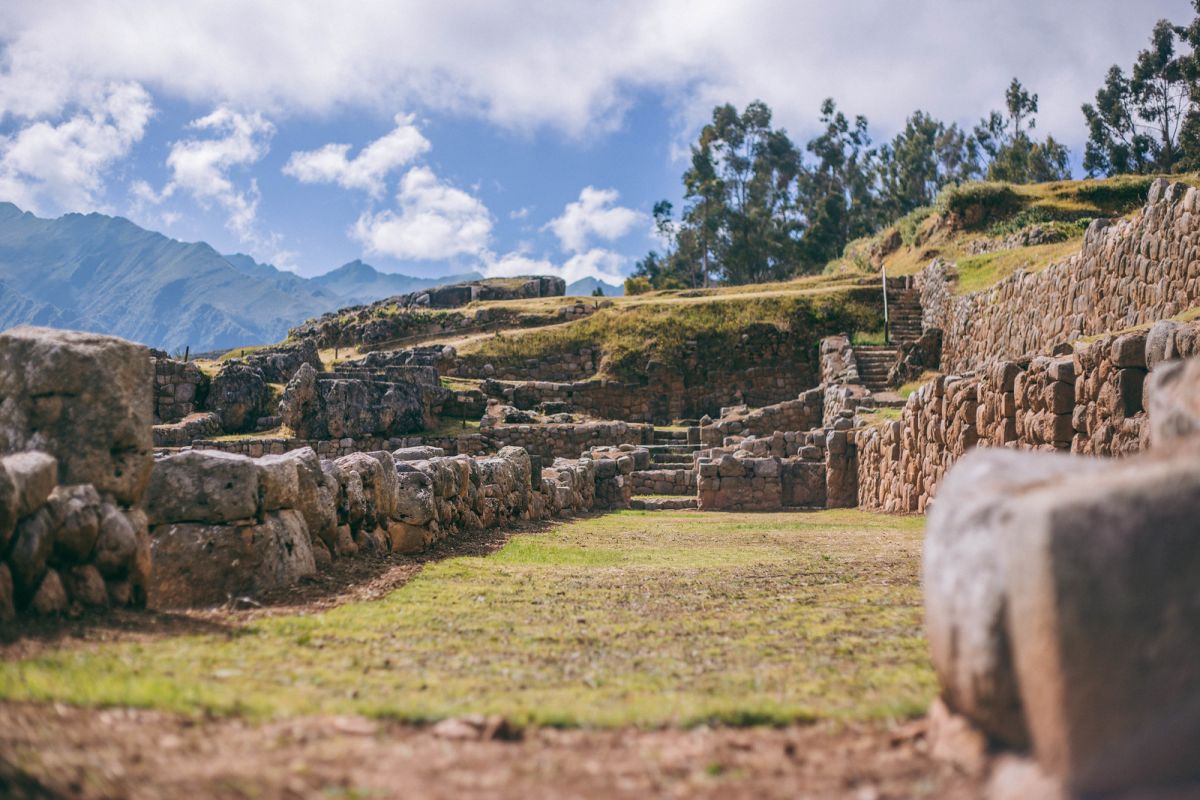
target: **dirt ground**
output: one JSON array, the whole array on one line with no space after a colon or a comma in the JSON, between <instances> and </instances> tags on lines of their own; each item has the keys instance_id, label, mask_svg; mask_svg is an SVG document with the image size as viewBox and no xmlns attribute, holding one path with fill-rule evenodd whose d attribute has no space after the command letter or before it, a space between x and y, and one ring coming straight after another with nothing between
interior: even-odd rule
<instances>
[{"instance_id":1,"label":"dirt ground","mask_svg":"<svg viewBox=\"0 0 1200 800\"><path fill-rule=\"evenodd\" d=\"M454 720L431 727L378 723L356 717L311 717L254 725L237 719L190 720L151 712L122 709L90 711L57 706L0 704L0 796L19 798L77 797L96 798L328 798L332 797L511 798L692 797L750 798L961 798L979 796L979 783L927 755L923 722L892 729L865 726L840 729L827 725L776 729L608 730L502 730L492 739L488 727Z\"/></svg>"},{"instance_id":2,"label":"dirt ground","mask_svg":"<svg viewBox=\"0 0 1200 800\"><path fill-rule=\"evenodd\" d=\"M135 709L80 709L58 704L0 703L0 797L27 798L415 798L788 797L881 800L885 798L962 798L980 795L980 781L929 755L924 721L895 726L863 724L741 728L513 730L500 720L456 719L425 726L352 717L301 717L258 723L235 717L195 718ZM347 602L379 598L409 581L429 561L462 555L485 555L499 549L513 533L545 528L531 524L517 530L455 538L417 557L361 558L339 562L334 569L286 591L198 613L116 612L56 620L25 620L0 634L0 659L30 658L49 648L96 646L107 642L225 631L263 615L314 613Z\"/></svg>"}]
</instances>

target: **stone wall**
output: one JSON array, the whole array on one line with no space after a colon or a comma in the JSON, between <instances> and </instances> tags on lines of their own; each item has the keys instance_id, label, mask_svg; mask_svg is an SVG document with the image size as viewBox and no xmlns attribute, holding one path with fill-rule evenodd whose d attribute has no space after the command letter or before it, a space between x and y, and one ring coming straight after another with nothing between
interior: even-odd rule
<instances>
[{"instance_id":1,"label":"stone wall","mask_svg":"<svg viewBox=\"0 0 1200 800\"><path fill-rule=\"evenodd\" d=\"M723 447L703 451L697 461L697 484L698 506L701 510L764 511L786 508L824 508L856 506L858 477L855 452L849 432L851 421L845 416L833 427L804 431L775 432L768 437L731 438Z\"/></svg>"},{"instance_id":2,"label":"stone wall","mask_svg":"<svg viewBox=\"0 0 1200 800\"><path fill-rule=\"evenodd\" d=\"M948 373L980 368L988 361L1048 353L1057 344L1166 319L1200 303L1200 190L1160 180L1153 183L1141 215L1131 220L1096 220L1087 231L1080 253L1036 273L1017 272L988 289L958 298L950 290L953 269L942 262L933 263L917 278L924 314L923 327L943 330L942 366Z\"/></svg>"},{"instance_id":3,"label":"stone wall","mask_svg":"<svg viewBox=\"0 0 1200 800\"><path fill-rule=\"evenodd\" d=\"M700 426L701 443L707 446L720 446L727 436L768 436L776 431L806 431L821 426L824 414L824 391L820 389L811 389L804 392L797 398L754 409L742 408L731 410L709 424Z\"/></svg>"},{"instance_id":4,"label":"stone wall","mask_svg":"<svg viewBox=\"0 0 1200 800\"><path fill-rule=\"evenodd\" d=\"M512 446L520 447L549 461L560 457L573 458L594 447L609 447L623 445L645 445L653 443L653 426L648 424L608 421L569 423L499 424L491 417L484 417L481 423L480 434L491 449Z\"/></svg>"},{"instance_id":5,"label":"stone wall","mask_svg":"<svg viewBox=\"0 0 1200 800\"><path fill-rule=\"evenodd\" d=\"M418 435L386 438L370 437L356 439L346 438L335 440L316 440L287 437L252 437L220 440L200 439L189 442L192 448L239 454L257 458L264 455L278 455L310 446L321 458L337 458L348 454L424 446L437 447L450 455L481 455L488 452L488 444L480 434L467 434L456 437Z\"/></svg>"},{"instance_id":6,"label":"stone wall","mask_svg":"<svg viewBox=\"0 0 1200 800\"><path fill-rule=\"evenodd\" d=\"M583 381L592 378L599 371L601 354L598 348L584 347L575 352L554 354L549 354L537 359L530 359L521 364L506 364L494 365L492 360L485 356L473 355L459 357L447 373L455 376L473 378L491 378L516 381L561 382Z\"/></svg>"},{"instance_id":7,"label":"stone wall","mask_svg":"<svg viewBox=\"0 0 1200 800\"><path fill-rule=\"evenodd\" d=\"M220 604L292 583L343 558L366 552L416 552L455 532L496 527L514 519L539 519L597 507L627 507L632 459L593 457L558 461L544 471L521 448L505 448L493 457L444 456L437 448L419 447L345 455L335 460L321 460L310 447L257 459L214 451L191 450L156 461L145 499L153 564L148 587L149 604L161 608Z\"/></svg>"},{"instance_id":8,"label":"stone wall","mask_svg":"<svg viewBox=\"0 0 1200 800\"><path fill-rule=\"evenodd\" d=\"M150 566L147 521L139 506L153 466L151 431L154 408L154 368L147 348L108 336L23 326L0 333L0 454L0 579L0 619L10 619L17 610L56 614L74 607L143 604Z\"/></svg>"},{"instance_id":9,"label":"stone wall","mask_svg":"<svg viewBox=\"0 0 1200 800\"><path fill-rule=\"evenodd\" d=\"M155 421L161 423L172 423L181 420L202 407L208 389L208 379L193 362L186 362L164 357L151 358L154 371L154 411Z\"/></svg>"},{"instance_id":10,"label":"stone wall","mask_svg":"<svg viewBox=\"0 0 1200 800\"><path fill-rule=\"evenodd\" d=\"M691 468L658 468L634 471L631 476L634 495L696 495L697 489L696 470Z\"/></svg>"},{"instance_id":11,"label":"stone wall","mask_svg":"<svg viewBox=\"0 0 1200 800\"><path fill-rule=\"evenodd\" d=\"M1195 325L1167 321L1156 324L1150 331L1108 335L1077 344L1070 353L991 363L977 374L941 376L911 395L899 420L856 432L859 467L859 503L862 507L896 512L924 512L949 466L975 445L1034 450L1057 450L1089 455L1126 456L1145 450L1150 436L1145 397L1148 367L1200 353L1200 332Z\"/></svg>"}]
</instances>

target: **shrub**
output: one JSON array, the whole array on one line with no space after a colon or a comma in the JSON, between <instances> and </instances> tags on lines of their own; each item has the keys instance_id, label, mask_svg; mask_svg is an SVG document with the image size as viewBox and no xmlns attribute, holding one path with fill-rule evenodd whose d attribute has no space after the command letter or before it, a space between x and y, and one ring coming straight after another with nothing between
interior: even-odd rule
<instances>
[{"instance_id":1,"label":"shrub","mask_svg":"<svg viewBox=\"0 0 1200 800\"><path fill-rule=\"evenodd\" d=\"M1021 209L1024 204L1022 197L1007 184L987 182L977 182L946 187L939 195L936 204L937 213L948 219L953 226L964 228L978 228L991 221L1009 216Z\"/></svg>"},{"instance_id":2,"label":"shrub","mask_svg":"<svg viewBox=\"0 0 1200 800\"><path fill-rule=\"evenodd\" d=\"M625 295L638 295L643 294L652 290L652 286L648 278L640 276L627 278L624 283Z\"/></svg>"}]
</instances>

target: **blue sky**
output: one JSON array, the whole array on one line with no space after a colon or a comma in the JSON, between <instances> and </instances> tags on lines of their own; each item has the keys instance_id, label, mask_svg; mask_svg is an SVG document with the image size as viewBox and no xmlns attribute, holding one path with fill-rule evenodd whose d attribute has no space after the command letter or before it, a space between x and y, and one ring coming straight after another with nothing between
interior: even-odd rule
<instances>
[{"instance_id":1,"label":"blue sky","mask_svg":"<svg viewBox=\"0 0 1200 800\"><path fill-rule=\"evenodd\" d=\"M1079 105L1091 97L1111 62L1128 66L1160 16L1183 22L1193 14L1187 0L1060 2L770 2L515 2L360 2L338 7L306 2L10 2L0 8L0 197L43 215L96 210L120 215L183 240L205 240L223 252L239 251L310 276L359 257L387 271L434 275L478 269L491 274L550 272L618 278L651 246L649 209L663 196L678 203L686 147L716 103L765 99L798 142L814 133L820 99L832 94L846 112L868 116L876 140L892 135L915 107L968 125L999 104L1013 74L1042 96L1038 128L1069 144L1077 164L1085 135Z\"/></svg>"}]
</instances>

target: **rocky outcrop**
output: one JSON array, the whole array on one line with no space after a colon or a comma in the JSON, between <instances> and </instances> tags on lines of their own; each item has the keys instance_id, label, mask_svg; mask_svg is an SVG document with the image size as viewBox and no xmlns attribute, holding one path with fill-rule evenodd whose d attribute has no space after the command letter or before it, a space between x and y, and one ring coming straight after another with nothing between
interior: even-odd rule
<instances>
[{"instance_id":1,"label":"rocky outcrop","mask_svg":"<svg viewBox=\"0 0 1200 800\"><path fill-rule=\"evenodd\" d=\"M389 437L423 430L432 419L426 393L416 384L320 376L310 365L304 364L288 384L279 403L280 420L300 438L313 439L336 439L369 436Z\"/></svg>"},{"instance_id":2,"label":"rocky outcrop","mask_svg":"<svg viewBox=\"0 0 1200 800\"><path fill-rule=\"evenodd\" d=\"M261 370L244 363L230 362L225 364L212 380L208 397L208 409L219 415L223 430L229 433L255 431L259 419L269 415L271 410L271 390Z\"/></svg>"},{"instance_id":3,"label":"rocky outcrop","mask_svg":"<svg viewBox=\"0 0 1200 800\"><path fill-rule=\"evenodd\" d=\"M319 371L323 369L315 341L308 339L273 346L256 349L229 363L241 362L259 371L268 383L288 383L303 363L307 364Z\"/></svg>"}]
</instances>

